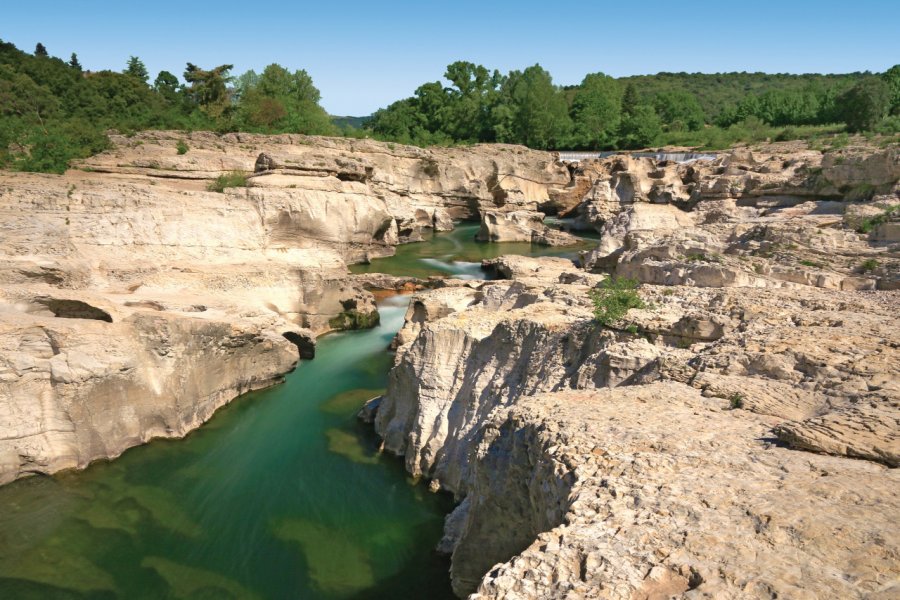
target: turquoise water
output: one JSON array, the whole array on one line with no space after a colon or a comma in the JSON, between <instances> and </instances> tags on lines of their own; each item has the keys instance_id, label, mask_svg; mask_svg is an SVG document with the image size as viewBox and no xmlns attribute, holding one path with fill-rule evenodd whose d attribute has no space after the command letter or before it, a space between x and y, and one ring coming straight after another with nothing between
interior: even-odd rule
<instances>
[{"instance_id":1,"label":"turquoise water","mask_svg":"<svg viewBox=\"0 0 900 600\"><path fill-rule=\"evenodd\" d=\"M452 232L433 233L426 242L398 246L393 257L375 260L370 264L351 265L350 270L354 273L384 273L403 276L427 277L434 275L442 275L460 278L482 278L481 261L507 254L538 256L558 256L575 258L579 251L593 249L597 243L595 239L585 239L579 244L571 246L553 247L540 246L522 242L480 243L473 239L479 228L478 223L461 223Z\"/></svg>"},{"instance_id":2,"label":"turquoise water","mask_svg":"<svg viewBox=\"0 0 900 600\"><path fill-rule=\"evenodd\" d=\"M240 397L184 440L160 440L131 450L115 461L95 464L85 471L31 478L0 488L0 598L209 598L451 598L446 560L432 552L441 535L443 516L453 507L450 500L408 480L399 459L377 454L378 439L354 417L363 402L383 389L393 356L384 350L402 323L407 298L393 297L381 304L382 324L372 331L332 334L320 340L315 360L302 363L283 385Z\"/></svg>"},{"instance_id":3,"label":"turquoise water","mask_svg":"<svg viewBox=\"0 0 900 600\"><path fill-rule=\"evenodd\" d=\"M408 478L399 459L378 454L378 436L354 417L365 400L382 392L393 357L386 348L402 324L408 298L396 296L380 303L381 325L372 330L329 335L319 340L315 360L302 362L282 385L243 396L218 412L212 420L183 440L159 440L128 451L116 461L95 464L83 471L26 479L0 488L0 600L39 599L175 598L182 599L454 598L449 587L448 560L432 551L442 534L443 517L453 506L448 496L431 494ZM441 274L465 277L481 277L480 260L506 254L570 256L593 245L589 240L577 247L547 248L518 243L486 244L473 241L479 225L463 224L452 232L436 234L427 242L398 247L396 255L352 270L421 276Z\"/></svg>"}]
</instances>

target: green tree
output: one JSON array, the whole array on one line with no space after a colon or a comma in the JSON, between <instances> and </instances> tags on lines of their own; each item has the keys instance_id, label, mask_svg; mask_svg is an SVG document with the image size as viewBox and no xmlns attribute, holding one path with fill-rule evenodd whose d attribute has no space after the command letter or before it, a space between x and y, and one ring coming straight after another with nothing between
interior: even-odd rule
<instances>
[{"instance_id":1,"label":"green tree","mask_svg":"<svg viewBox=\"0 0 900 600\"><path fill-rule=\"evenodd\" d=\"M586 76L574 94L571 111L574 130L572 139L576 147L598 149L610 147L615 143L617 131L621 120L622 89L614 79L602 73L595 73Z\"/></svg>"},{"instance_id":2,"label":"green tree","mask_svg":"<svg viewBox=\"0 0 900 600\"><path fill-rule=\"evenodd\" d=\"M623 115L631 115L636 107L640 104L640 98L635 84L629 82L626 86L623 94L621 111Z\"/></svg>"},{"instance_id":3,"label":"green tree","mask_svg":"<svg viewBox=\"0 0 900 600\"><path fill-rule=\"evenodd\" d=\"M494 123L498 141L524 144L533 148L547 149L556 146L563 140L568 139L572 125L565 98L559 89L554 86L550 74L539 65L534 65L521 72L515 71L510 73L501 90L502 97L497 107L504 104L505 108L493 112L495 117L500 117L501 121Z\"/></svg>"},{"instance_id":4,"label":"green tree","mask_svg":"<svg viewBox=\"0 0 900 600\"><path fill-rule=\"evenodd\" d=\"M858 83L839 97L837 102L844 121L847 125L848 132L856 132L872 130L886 115L890 107L891 91L888 85L880 78L870 77Z\"/></svg>"},{"instance_id":5,"label":"green tree","mask_svg":"<svg viewBox=\"0 0 900 600\"><path fill-rule=\"evenodd\" d=\"M60 109L60 102L47 87L39 85L26 74L17 72L8 66L0 64L0 114L9 116L14 115L20 117L27 123L38 125L42 131L46 132L46 120Z\"/></svg>"},{"instance_id":6,"label":"green tree","mask_svg":"<svg viewBox=\"0 0 900 600\"><path fill-rule=\"evenodd\" d=\"M497 70L491 72L483 66L464 61L457 61L447 67L444 77L453 85L437 94L437 90L422 90L421 94L417 91L421 106L427 115L433 112L424 104L428 100L436 100L440 107L434 116L433 122L440 123L434 130L439 130L457 140L476 141L486 141L492 138L491 110L499 98L498 89L504 79ZM424 97L427 92L429 98Z\"/></svg>"},{"instance_id":7,"label":"green tree","mask_svg":"<svg viewBox=\"0 0 900 600\"><path fill-rule=\"evenodd\" d=\"M890 93L890 97L891 113L895 115L900 115L900 64L893 66L884 73L882 77L887 85Z\"/></svg>"},{"instance_id":8,"label":"green tree","mask_svg":"<svg viewBox=\"0 0 900 600\"><path fill-rule=\"evenodd\" d=\"M73 52L70 57L69 66L81 72L83 70L76 53Z\"/></svg>"},{"instance_id":9,"label":"green tree","mask_svg":"<svg viewBox=\"0 0 900 600\"><path fill-rule=\"evenodd\" d=\"M658 115L669 130L676 131L688 130L695 131L702 129L705 123L706 118L702 108L694 95L682 90L674 90L658 94L654 99L654 107Z\"/></svg>"},{"instance_id":10,"label":"green tree","mask_svg":"<svg viewBox=\"0 0 900 600\"><path fill-rule=\"evenodd\" d=\"M414 98L407 98L395 102L383 109L376 111L364 127L381 138L408 144L419 143L420 133L424 131L423 122L423 116L418 110Z\"/></svg>"},{"instance_id":11,"label":"green tree","mask_svg":"<svg viewBox=\"0 0 900 600\"><path fill-rule=\"evenodd\" d=\"M165 102L169 107L178 107L184 110L190 107L185 101L185 97L180 88L180 84L177 76L170 72L164 70L159 72L153 83L153 89Z\"/></svg>"},{"instance_id":12,"label":"green tree","mask_svg":"<svg viewBox=\"0 0 900 600\"><path fill-rule=\"evenodd\" d=\"M142 82L147 83L149 78L149 74L143 62L138 57L130 56L127 62L127 65L124 73L141 81Z\"/></svg>"},{"instance_id":13,"label":"green tree","mask_svg":"<svg viewBox=\"0 0 900 600\"><path fill-rule=\"evenodd\" d=\"M228 109L230 97L227 85L231 80L229 72L234 66L229 64L221 65L210 70L204 70L191 63L187 63L183 78L191 85L188 89L188 94L201 108L206 114L214 118L221 117Z\"/></svg>"},{"instance_id":14,"label":"green tree","mask_svg":"<svg viewBox=\"0 0 900 600\"><path fill-rule=\"evenodd\" d=\"M48 52L46 48L42 43L38 42L35 48L34 55L38 57L48 57Z\"/></svg>"},{"instance_id":15,"label":"green tree","mask_svg":"<svg viewBox=\"0 0 900 600\"><path fill-rule=\"evenodd\" d=\"M292 73L278 64L269 64L255 83L242 90L239 108L241 120L250 127L310 134L328 134L336 131L326 111L319 105L320 93L313 83L312 79L305 70L297 70Z\"/></svg>"},{"instance_id":16,"label":"green tree","mask_svg":"<svg viewBox=\"0 0 900 600\"><path fill-rule=\"evenodd\" d=\"M631 114L624 117L621 123L619 134L621 147L629 149L639 149L651 146L656 142L662 133L662 124L655 110L650 105L638 105L632 109Z\"/></svg>"},{"instance_id":17,"label":"green tree","mask_svg":"<svg viewBox=\"0 0 900 600\"><path fill-rule=\"evenodd\" d=\"M232 98L233 101L239 103L241 98L244 93L258 84L260 76L252 68L234 79Z\"/></svg>"},{"instance_id":18,"label":"green tree","mask_svg":"<svg viewBox=\"0 0 900 600\"><path fill-rule=\"evenodd\" d=\"M174 94L178 92L179 82L177 76L165 70L159 72L153 84L153 87L157 92L165 94Z\"/></svg>"}]
</instances>

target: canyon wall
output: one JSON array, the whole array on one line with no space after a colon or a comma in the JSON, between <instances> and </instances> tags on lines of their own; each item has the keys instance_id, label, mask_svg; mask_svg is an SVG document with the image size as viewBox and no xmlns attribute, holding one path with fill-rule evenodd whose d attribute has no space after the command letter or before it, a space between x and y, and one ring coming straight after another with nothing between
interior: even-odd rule
<instances>
[{"instance_id":1,"label":"canyon wall","mask_svg":"<svg viewBox=\"0 0 900 600\"><path fill-rule=\"evenodd\" d=\"M378 319L372 294L348 275L346 264L392 254L396 244L419 240L430 231L453 228L453 218L477 218L481 210L533 210L569 181L569 172L548 154L510 145L428 150L369 141L291 136L165 132L145 132L131 137L112 135L113 149L83 161L62 176L0 171L0 484L30 473L48 473L119 455L124 449L156 437L182 436L209 418L215 410L243 392L275 383L302 358L312 358L316 336L330 330L372 326ZM209 191L217 177L240 171L239 186Z\"/></svg>"},{"instance_id":2,"label":"canyon wall","mask_svg":"<svg viewBox=\"0 0 900 600\"><path fill-rule=\"evenodd\" d=\"M461 503L447 520L441 549L452 553L453 590L470 598L754 598L799 597L886 598L900 593L900 531L897 527L900 453L900 331L895 320L900 301L900 240L895 233L900 211L900 153L895 149L844 150L845 157L735 152L705 164L683 165L622 157L577 166L572 172L585 196L572 210L602 233L598 249L582 257L581 266L562 259L503 257L485 264L506 280L433 290L414 295L387 390L373 417L386 449L404 457L408 470L455 494ZM634 278L644 305L606 327L593 322L590 296L611 274ZM870 179L837 185L849 161ZM835 199L865 185L866 199ZM770 182L762 193L753 192L757 178ZM827 181L815 195L812 181Z\"/></svg>"}]
</instances>

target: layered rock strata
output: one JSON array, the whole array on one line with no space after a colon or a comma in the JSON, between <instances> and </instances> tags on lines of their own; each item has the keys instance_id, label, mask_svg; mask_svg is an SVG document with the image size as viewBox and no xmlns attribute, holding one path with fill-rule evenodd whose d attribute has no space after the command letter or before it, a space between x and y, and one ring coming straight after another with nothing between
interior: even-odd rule
<instances>
[{"instance_id":1,"label":"layered rock strata","mask_svg":"<svg viewBox=\"0 0 900 600\"><path fill-rule=\"evenodd\" d=\"M236 134L145 132L132 137L112 135L113 149L81 162L63 176L0 172L0 484L30 473L49 473L118 455L126 448L159 436L180 436L202 423L219 407L241 393L277 382L299 359L314 356L315 336L330 330L373 326L378 318L373 296L363 281L348 276L346 264L392 254L395 244L419 240L426 231L452 229L452 218L476 218L481 210L533 210L570 179L567 170L548 154L511 146L429 150L361 140Z\"/></svg>"},{"instance_id":2,"label":"layered rock strata","mask_svg":"<svg viewBox=\"0 0 900 600\"><path fill-rule=\"evenodd\" d=\"M523 598L802 597L887 598L900 593L900 541L897 467L900 452L900 330L896 323L900 247L873 232L897 221L896 150L846 155L866 170L879 194L867 200L815 199L783 177L786 160L758 160L792 197L774 198L729 186L737 195L700 193L718 186L702 176L682 200L665 164L615 171L620 186L631 187L646 198L603 207L601 247L585 259L588 272L566 260L502 257L485 264L510 280L414 295L387 390L373 417L386 449L403 456L408 470L455 494L462 502L447 521L441 549L451 553L454 591L475 598ZM593 323L589 291L612 273L637 279L645 306L606 328ZM836 195L851 181L819 156L821 167ZM590 194L581 207L586 211L597 202ZM715 174L753 181L750 175Z\"/></svg>"}]
</instances>

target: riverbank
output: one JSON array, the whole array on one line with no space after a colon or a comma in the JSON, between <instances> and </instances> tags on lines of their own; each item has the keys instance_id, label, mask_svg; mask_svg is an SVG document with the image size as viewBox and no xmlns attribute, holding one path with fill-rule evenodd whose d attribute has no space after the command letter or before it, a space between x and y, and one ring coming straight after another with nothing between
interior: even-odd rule
<instances>
[{"instance_id":1,"label":"riverbank","mask_svg":"<svg viewBox=\"0 0 900 600\"><path fill-rule=\"evenodd\" d=\"M97 462L84 471L29 478L0 488L0 596L7 598L181 597L254 598L347 598L361 593L371 597L414 597L453 598L446 575L448 562L433 550L441 535L443 516L453 507L450 499L414 484L394 458L378 453L379 439L354 417L364 400L383 391L392 357L386 348L403 321L407 298L397 296L380 303L381 324L372 330L332 334L319 341L316 360L302 363L280 386L242 396L181 441L158 440L125 453L113 462Z\"/></svg>"}]
</instances>

